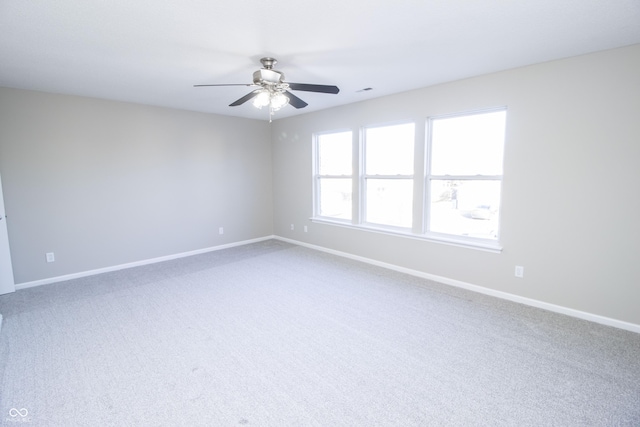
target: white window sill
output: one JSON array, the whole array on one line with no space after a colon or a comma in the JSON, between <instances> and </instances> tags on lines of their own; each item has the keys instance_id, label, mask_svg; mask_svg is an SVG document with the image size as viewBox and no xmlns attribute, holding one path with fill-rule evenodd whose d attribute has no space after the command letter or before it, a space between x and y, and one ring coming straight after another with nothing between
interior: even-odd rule
<instances>
[{"instance_id":1,"label":"white window sill","mask_svg":"<svg viewBox=\"0 0 640 427\"><path fill-rule=\"evenodd\" d=\"M501 253L503 247L496 241L481 239L467 238L460 236L432 234L415 234L408 230L380 227L369 224L352 224L351 222L324 218L313 217L309 218L312 222L348 228L397 236L431 242L444 244L496 253Z\"/></svg>"}]
</instances>

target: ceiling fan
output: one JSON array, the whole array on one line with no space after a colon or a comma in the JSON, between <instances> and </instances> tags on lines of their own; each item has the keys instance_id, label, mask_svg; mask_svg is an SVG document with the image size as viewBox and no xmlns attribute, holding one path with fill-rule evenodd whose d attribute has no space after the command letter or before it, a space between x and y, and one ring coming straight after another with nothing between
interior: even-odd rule
<instances>
[{"instance_id":1,"label":"ceiling fan","mask_svg":"<svg viewBox=\"0 0 640 427\"><path fill-rule=\"evenodd\" d=\"M194 85L194 87L227 86L258 86L259 88L252 91L229 105L233 107L241 105L248 101L253 99L253 105L259 108L269 106L270 114L288 104L298 109L306 107L307 103L289 91L290 90L335 94L339 93L339 88L336 86L288 82L284 81L285 77L283 73L272 68L277 63L276 59L269 57L264 57L260 61L264 67L253 73L253 83L243 84L208 84Z\"/></svg>"}]
</instances>

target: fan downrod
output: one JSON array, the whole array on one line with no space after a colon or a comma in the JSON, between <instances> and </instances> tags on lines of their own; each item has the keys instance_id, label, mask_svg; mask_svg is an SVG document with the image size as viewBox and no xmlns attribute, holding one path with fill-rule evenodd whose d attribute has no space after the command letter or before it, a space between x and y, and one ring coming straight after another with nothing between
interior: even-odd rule
<instances>
[{"instance_id":1,"label":"fan downrod","mask_svg":"<svg viewBox=\"0 0 640 427\"><path fill-rule=\"evenodd\" d=\"M264 57L260 59L260 61L263 65L264 69L271 70L273 67L277 62L278 61L274 58L268 57Z\"/></svg>"}]
</instances>

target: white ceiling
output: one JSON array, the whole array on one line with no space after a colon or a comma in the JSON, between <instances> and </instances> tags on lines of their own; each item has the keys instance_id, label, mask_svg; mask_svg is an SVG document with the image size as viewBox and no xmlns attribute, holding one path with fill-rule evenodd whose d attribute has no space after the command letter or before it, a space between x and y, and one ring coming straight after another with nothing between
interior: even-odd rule
<instances>
[{"instance_id":1,"label":"white ceiling","mask_svg":"<svg viewBox=\"0 0 640 427\"><path fill-rule=\"evenodd\" d=\"M285 73L287 82L337 85L341 90L338 95L294 92L310 105L298 111L289 105L276 113L276 119L468 77L591 52L640 43L640 0L230 0L0 0L0 86L79 95L266 120L269 112L257 109L249 103L234 108L227 105L252 90L247 87L192 88L194 84L227 83L250 83L262 56L273 56L279 61L275 68ZM368 86L374 90L358 92Z\"/></svg>"}]
</instances>

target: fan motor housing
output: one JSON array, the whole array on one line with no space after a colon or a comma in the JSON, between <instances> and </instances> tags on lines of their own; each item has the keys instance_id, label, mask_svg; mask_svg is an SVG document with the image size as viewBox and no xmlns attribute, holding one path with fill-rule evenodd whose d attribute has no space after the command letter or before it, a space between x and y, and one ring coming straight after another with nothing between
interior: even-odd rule
<instances>
[{"instance_id":1,"label":"fan motor housing","mask_svg":"<svg viewBox=\"0 0 640 427\"><path fill-rule=\"evenodd\" d=\"M283 73L275 70L261 69L253 73L253 80L254 84L260 85L265 84L274 85L283 83L284 77Z\"/></svg>"}]
</instances>

